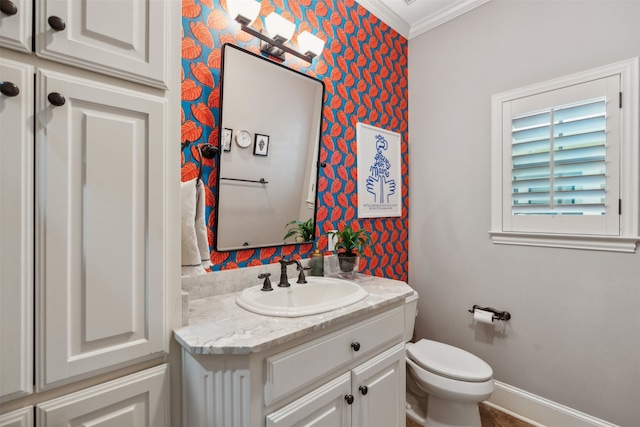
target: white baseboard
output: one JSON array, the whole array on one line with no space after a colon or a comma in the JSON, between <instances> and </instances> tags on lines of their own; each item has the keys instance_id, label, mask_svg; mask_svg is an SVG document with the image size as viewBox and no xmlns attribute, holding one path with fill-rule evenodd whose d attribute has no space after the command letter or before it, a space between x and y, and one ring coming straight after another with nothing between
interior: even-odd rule
<instances>
[{"instance_id":1,"label":"white baseboard","mask_svg":"<svg viewBox=\"0 0 640 427\"><path fill-rule=\"evenodd\" d=\"M583 413L549 400L498 381L494 381L496 388L489 400L484 402L488 405L537 427L619 427L619 426Z\"/></svg>"}]
</instances>

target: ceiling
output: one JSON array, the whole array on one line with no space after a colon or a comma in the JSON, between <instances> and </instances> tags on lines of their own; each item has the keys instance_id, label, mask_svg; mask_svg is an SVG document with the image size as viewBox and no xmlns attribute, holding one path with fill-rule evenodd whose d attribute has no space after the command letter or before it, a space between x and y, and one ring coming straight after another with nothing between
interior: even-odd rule
<instances>
[{"instance_id":1,"label":"ceiling","mask_svg":"<svg viewBox=\"0 0 640 427\"><path fill-rule=\"evenodd\" d=\"M404 37L410 39L475 8L490 0L356 0L360 4Z\"/></svg>"}]
</instances>

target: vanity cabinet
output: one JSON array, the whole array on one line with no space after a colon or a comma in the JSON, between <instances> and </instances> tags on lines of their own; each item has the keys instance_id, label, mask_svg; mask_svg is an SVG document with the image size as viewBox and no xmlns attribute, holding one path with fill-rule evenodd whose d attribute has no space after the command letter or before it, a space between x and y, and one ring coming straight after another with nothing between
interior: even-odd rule
<instances>
[{"instance_id":1,"label":"vanity cabinet","mask_svg":"<svg viewBox=\"0 0 640 427\"><path fill-rule=\"evenodd\" d=\"M368 427L385 426L405 426L405 367L403 334L405 317L403 304L377 313L372 316L327 332L320 331L259 353L231 355L194 355L183 349L183 427L208 426L223 427L340 426Z\"/></svg>"},{"instance_id":2,"label":"vanity cabinet","mask_svg":"<svg viewBox=\"0 0 640 427\"><path fill-rule=\"evenodd\" d=\"M170 32L165 31L169 23L170 1L143 0L91 1L30 0L2 0L0 36L0 46L24 52L31 52L34 44L36 56L151 86L162 88L168 88L168 73L166 65L169 57Z\"/></svg>"},{"instance_id":3,"label":"vanity cabinet","mask_svg":"<svg viewBox=\"0 0 640 427\"><path fill-rule=\"evenodd\" d=\"M395 426L402 426L405 421L404 409L405 383L405 347L403 343L399 343L376 357L331 381L279 410L266 416L266 427L317 426L350 426L354 427Z\"/></svg>"}]
</instances>

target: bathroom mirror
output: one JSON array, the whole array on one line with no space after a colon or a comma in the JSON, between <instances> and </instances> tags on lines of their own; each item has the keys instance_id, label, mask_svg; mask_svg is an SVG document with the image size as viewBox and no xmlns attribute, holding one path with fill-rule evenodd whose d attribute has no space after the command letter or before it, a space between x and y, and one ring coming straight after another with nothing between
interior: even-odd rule
<instances>
[{"instance_id":1,"label":"bathroom mirror","mask_svg":"<svg viewBox=\"0 0 640 427\"><path fill-rule=\"evenodd\" d=\"M218 161L215 246L216 251L226 251L301 243L295 236L284 240L290 221L315 221L318 168L324 86L321 81L230 44L224 44L222 51L220 130L220 147Z\"/></svg>"}]
</instances>

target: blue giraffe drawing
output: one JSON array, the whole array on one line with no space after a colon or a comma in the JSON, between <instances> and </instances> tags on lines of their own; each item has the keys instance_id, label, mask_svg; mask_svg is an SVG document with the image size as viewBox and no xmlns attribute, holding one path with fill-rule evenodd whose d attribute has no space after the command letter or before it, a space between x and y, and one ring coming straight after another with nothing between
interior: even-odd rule
<instances>
[{"instance_id":1,"label":"blue giraffe drawing","mask_svg":"<svg viewBox=\"0 0 640 427\"><path fill-rule=\"evenodd\" d=\"M376 152L373 165L370 168L370 174L366 180L366 186L367 192L373 194L374 198L374 204L389 203L389 199L396 192L396 183L394 179L389 179L390 175L391 163L382 152L387 150L389 145L387 141L381 134L375 136L376 142Z\"/></svg>"}]
</instances>

